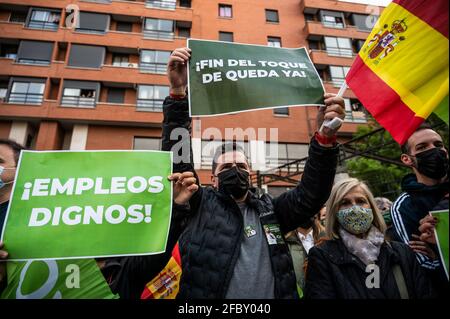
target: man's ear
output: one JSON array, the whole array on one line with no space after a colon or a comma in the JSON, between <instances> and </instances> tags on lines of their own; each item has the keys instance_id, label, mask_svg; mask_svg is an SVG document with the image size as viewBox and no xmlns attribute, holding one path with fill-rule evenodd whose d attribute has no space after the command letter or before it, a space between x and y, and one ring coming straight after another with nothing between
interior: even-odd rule
<instances>
[{"instance_id":1,"label":"man's ear","mask_svg":"<svg viewBox=\"0 0 450 319\"><path fill-rule=\"evenodd\" d=\"M211 175L211 182L213 186L213 187L218 188L218 178L212 174Z\"/></svg>"},{"instance_id":2,"label":"man's ear","mask_svg":"<svg viewBox=\"0 0 450 319\"><path fill-rule=\"evenodd\" d=\"M406 154L402 154L400 159L401 159L402 162L409 167L413 167L414 166L414 162L411 156Z\"/></svg>"}]
</instances>

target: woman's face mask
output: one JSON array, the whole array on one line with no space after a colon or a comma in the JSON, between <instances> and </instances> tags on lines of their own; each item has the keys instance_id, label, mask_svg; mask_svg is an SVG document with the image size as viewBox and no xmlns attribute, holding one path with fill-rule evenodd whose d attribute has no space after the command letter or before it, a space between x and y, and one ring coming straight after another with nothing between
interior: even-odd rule
<instances>
[{"instance_id":1,"label":"woman's face mask","mask_svg":"<svg viewBox=\"0 0 450 319\"><path fill-rule=\"evenodd\" d=\"M351 207L342 209L337 212L337 219L340 225L346 230L351 233L356 235L365 233L369 230L372 224L374 216L373 215L372 209L363 207L358 205L354 205Z\"/></svg>"}]
</instances>

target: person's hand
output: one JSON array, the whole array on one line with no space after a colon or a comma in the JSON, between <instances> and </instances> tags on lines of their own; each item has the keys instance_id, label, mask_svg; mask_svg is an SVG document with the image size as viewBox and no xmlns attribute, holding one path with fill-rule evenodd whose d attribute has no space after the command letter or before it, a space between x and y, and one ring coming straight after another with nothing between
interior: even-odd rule
<instances>
[{"instance_id":1,"label":"person's hand","mask_svg":"<svg viewBox=\"0 0 450 319\"><path fill-rule=\"evenodd\" d=\"M8 252L4 250L3 249L4 245L3 242L0 242L0 287L6 279L6 260L8 256Z\"/></svg>"},{"instance_id":2,"label":"person's hand","mask_svg":"<svg viewBox=\"0 0 450 319\"><path fill-rule=\"evenodd\" d=\"M173 51L169 59L167 66L167 73L170 84L170 93L177 95L184 95L186 91L187 83L187 62L191 55L191 49L184 47L182 48L178 48Z\"/></svg>"},{"instance_id":3,"label":"person's hand","mask_svg":"<svg viewBox=\"0 0 450 319\"><path fill-rule=\"evenodd\" d=\"M420 222L419 231L421 234L419 239L423 241L432 244L436 244L436 240L434 232L434 229L437 222L437 219L430 214L421 219Z\"/></svg>"},{"instance_id":4,"label":"person's hand","mask_svg":"<svg viewBox=\"0 0 450 319\"><path fill-rule=\"evenodd\" d=\"M437 257L435 253L426 242L422 241L420 236L416 235L417 234L412 234L412 237L415 240L409 241L409 245L414 252L423 254L429 257L430 259L435 260Z\"/></svg>"},{"instance_id":5,"label":"person's hand","mask_svg":"<svg viewBox=\"0 0 450 319\"><path fill-rule=\"evenodd\" d=\"M324 96L324 102L325 106L321 106L318 113L317 118L317 128L319 131L324 121L331 120L337 117L343 120L345 117L345 105L343 97L337 97L336 94L326 93ZM327 137L331 137L335 135L338 130L339 130L340 126L334 129L332 129L327 127L323 127L322 131L318 133Z\"/></svg>"},{"instance_id":6,"label":"person's hand","mask_svg":"<svg viewBox=\"0 0 450 319\"><path fill-rule=\"evenodd\" d=\"M184 205L188 203L193 194L197 191L199 186L196 183L196 179L194 176L193 172L184 172L182 173L175 173L169 176L168 175L168 179L174 183L173 188L173 196L175 203L180 205Z\"/></svg>"}]
</instances>

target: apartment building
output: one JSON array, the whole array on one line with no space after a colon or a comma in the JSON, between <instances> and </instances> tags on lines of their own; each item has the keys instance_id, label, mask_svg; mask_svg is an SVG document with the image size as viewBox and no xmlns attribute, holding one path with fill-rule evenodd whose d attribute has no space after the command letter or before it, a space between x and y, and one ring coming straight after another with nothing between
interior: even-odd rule
<instances>
[{"instance_id":1,"label":"apartment building","mask_svg":"<svg viewBox=\"0 0 450 319\"><path fill-rule=\"evenodd\" d=\"M370 31L373 16L381 12L382 8L334 0L128 0L0 0L0 138L11 138L32 149L45 150L160 149L162 103L169 91L165 68L170 52L177 47L186 46L187 37L292 48L306 46L328 92L337 92L354 58ZM194 155L202 184L209 184L213 150L227 135L227 129L235 128L243 129L233 139L241 141L254 162L261 161L268 167L274 167L306 156L309 141L315 130L316 107L291 107L198 119L193 121ZM349 139L358 126L366 122L365 109L348 89L345 94L347 116L339 137L340 141ZM277 147L274 154L272 145L262 153L256 145L269 144L270 129L276 129ZM286 185L278 181L268 187L275 194L286 189ZM247 134L249 129L259 129L265 134Z\"/></svg>"}]
</instances>

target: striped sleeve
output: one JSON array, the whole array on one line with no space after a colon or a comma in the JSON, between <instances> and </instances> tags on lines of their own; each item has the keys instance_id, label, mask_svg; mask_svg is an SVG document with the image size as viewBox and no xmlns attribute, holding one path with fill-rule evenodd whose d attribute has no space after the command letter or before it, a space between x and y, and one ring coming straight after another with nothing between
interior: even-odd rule
<instances>
[{"instance_id":1,"label":"striped sleeve","mask_svg":"<svg viewBox=\"0 0 450 319\"><path fill-rule=\"evenodd\" d=\"M393 204L391 208L391 215L394 227L397 234L401 241L408 245L412 235L413 231L406 226L405 216L402 215L402 209L404 209L405 204L409 199L410 196L406 193L402 193L399 197ZM419 253L415 253L416 258L421 266L428 269L432 270L438 268L440 264L439 260L432 260L427 256L423 254Z\"/></svg>"}]
</instances>

